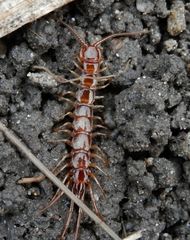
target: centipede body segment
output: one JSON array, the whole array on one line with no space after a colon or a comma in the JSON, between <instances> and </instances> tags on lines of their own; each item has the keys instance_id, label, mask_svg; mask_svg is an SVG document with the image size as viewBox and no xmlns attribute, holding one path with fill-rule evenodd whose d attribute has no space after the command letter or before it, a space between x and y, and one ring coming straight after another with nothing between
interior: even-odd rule
<instances>
[{"instance_id":1,"label":"centipede body segment","mask_svg":"<svg viewBox=\"0 0 190 240\"><path fill-rule=\"evenodd\" d=\"M74 102L62 95L62 99L68 101L74 105L74 111L66 114L68 116L72 119L72 123L68 121L56 129L57 132L63 132L70 135L70 139L64 139L60 141L70 145L71 149L70 153L64 156L54 169L52 171L56 176L63 171L65 171L65 175L63 182L66 186L70 188L75 195L84 202L87 191L89 193L93 207L97 215L100 215L96 203L92 187L92 181L95 181L101 190L103 190L95 174L95 170L99 170L103 172L93 159L104 161L106 161L99 147L93 144L93 138L97 135L104 135L104 133L98 132L94 132L94 129L99 128L105 128L101 123L102 121L99 116L94 116L94 109L101 108L104 106L95 104L96 99L101 99L103 96L96 96L97 90L105 88L110 82L114 75L106 76L100 76L100 74L103 70L102 65L103 61L100 44L109 39L114 37L139 35L147 33L146 31L130 33L118 33L110 35L92 44L88 44L82 40L78 34L71 27L65 23L62 24L67 27L81 44L80 53L78 59L79 62L75 64L81 72L81 74L74 73L76 78L69 80L67 80L62 77L56 76L55 79L61 83L70 83L78 86L78 89L76 93L68 92L67 94L75 98ZM74 202L71 201L70 207L63 231L60 236L60 239L64 239L71 220L74 207ZM49 203L42 211L48 208L57 202L64 193L59 188ZM82 212L79 208L74 239L78 239L80 223ZM36 177L21 180L20 183L38 182L44 179L44 176L36 178ZM98 120L100 123L96 124Z\"/></svg>"}]
</instances>

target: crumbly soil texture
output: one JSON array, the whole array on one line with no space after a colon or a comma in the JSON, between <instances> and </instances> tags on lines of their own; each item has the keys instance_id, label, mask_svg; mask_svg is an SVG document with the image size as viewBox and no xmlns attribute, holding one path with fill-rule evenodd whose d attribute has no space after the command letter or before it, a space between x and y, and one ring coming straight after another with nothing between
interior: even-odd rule
<instances>
[{"instance_id":1,"label":"crumbly soil texture","mask_svg":"<svg viewBox=\"0 0 190 240\"><path fill-rule=\"evenodd\" d=\"M136 0L99 0L91 1L84 0L74 2L20 29L1 40L0 57L0 111L1 121L9 128L14 131L41 161L51 169L70 149L63 144L50 143L50 140L68 138L68 136L54 131L55 127L71 119L61 119L63 115L73 109L68 102L61 101L60 95L68 91L76 91L76 87L69 84L58 85L43 83L43 79L50 77L43 71L34 70L33 66L44 66L55 74L64 76L67 80L75 77L69 70L75 71L74 61L79 52L80 44L68 29L61 24L61 19L73 26L80 36L88 42L94 42L112 33L138 31L148 28L150 33L139 38L127 38L123 37L112 39L102 44L104 63L108 68L101 75L115 74L115 77L106 89L97 91L97 95L104 96L102 102L104 109L100 112L95 112L96 116L101 116L109 129L109 137L98 137L92 140L100 147L109 160L108 168L98 159L97 163L109 176L105 176L96 170L96 176L106 193L105 199L98 187L94 183L94 194L100 212L105 222L118 234L123 238L127 235L138 230L144 230L142 240L190 240L190 106L190 67L189 42L190 4L186 1L178 1L160 0L156 1ZM39 210L46 206L48 202L56 191L56 187L47 179L38 184L19 185L17 181L21 178L40 174L39 170L11 144L4 136L0 133L0 240L55 240L63 228L70 202L65 195L52 207L40 214ZM80 239L103 240L112 239L84 213L80 229ZM76 207L65 239L73 239L78 210ZM88 192L85 197L86 204L93 209ZM38 83L33 82L38 75Z\"/></svg>"}]
</instances>

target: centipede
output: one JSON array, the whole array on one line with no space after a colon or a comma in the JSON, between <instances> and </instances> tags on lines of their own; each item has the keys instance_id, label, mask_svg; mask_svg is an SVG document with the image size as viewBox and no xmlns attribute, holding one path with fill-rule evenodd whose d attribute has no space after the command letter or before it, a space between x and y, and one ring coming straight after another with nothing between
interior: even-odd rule
<instances>
[{"instance_id":1,"label":"centipede","mask_svg":"<svg viewBox=\"0 0 190 240\"><path fill-rule=\"evenodd\" d=\"M105 172L98 166L97 162L100 161L106 163L105 155L99 146L93 143L95 137L104 135L106 134L96 129L104 129L105 127L102 117L96 115L96 110L104 107L101 105L97 104L97 100L103 99L103 96L98 96L96 91L106 88L110 83L114 77L114 75L109 75L105 76L101 73L105 70L101 44L113 38L122 37L127 37L140 36L149 32L146 30L135 32L131 32L115 33L107 36L91 44L86 43L72 27L63 21L62 25L67 28L80 44L80 51L76 62L74 62L77 70L75 71L69 70L76 76L72 79L68 80L61 76L53 74L56 81L60 84L70 83L71 84L77 86L77 91L73 92L69 91L62 95L61 99L73 104L73 110L66 113L63 117L71 119L55 129L58 132L62 132L68 134L69 138L60 140L61 142L70 146L70 152L63 156L57 165L51 170L56 176L64 172L65 174L62 181L80 200L85 201L86 194L90 195L91 202L96 215L101 216L94 196L93 185L94 181L103 193L105 192L96 176L96 171ZM74 209L74 202L71 200L70 206L64 226L58 238L59 239L65 239L72 217ZM56 203L64 194L63 190L58 189L46 207L45 207L40 211L43 212ZM74 234L74 240L79 239L79 231L82 214L82 211L79 207L76 223L76 228ZM23 184L42 181L46 176L41 176L21 179L19 183ZM50 73L50 71L43 67L36 67L37 69L44 70ZM73 101L68 96L72 96Z\"/></svg>"}]
</instances>

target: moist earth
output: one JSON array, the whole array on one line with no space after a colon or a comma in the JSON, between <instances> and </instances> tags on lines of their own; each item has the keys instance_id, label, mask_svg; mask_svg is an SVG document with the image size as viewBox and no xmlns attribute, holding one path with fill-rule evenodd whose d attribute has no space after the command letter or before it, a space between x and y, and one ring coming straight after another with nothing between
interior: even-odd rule
<instances>
[{"instance_id":1,"label":"moist earth","mask_svg":"<svg viewBox=\"0 0 190 240\"><path fill-rule=\"evenodd\" d=\"M155 1L137 0L113 1L115 0L86 1L76 1L20 29L1 40L0 65L0 114L1 120L9 128L14 131L41 161L51 169L63 155L67 153L68 149L64 144L51 144L50 140L64 138L59 134L53 132L53 127L62 122L61 117L72 108L68 103L59 100L60 94L69 90L76 91L75 87L65 84L57 86L51 82L42 84L42 79L47 79L47 72L33 70L33 66L45 66L55 74L62 75L68 79L74 78L70 71L75 69L73 62L79 52L80 45L69 31L61 23L62 19L73 27L87 42L94 42L111 33L137 31L148 28L150 33L139 38L118 38L107 41L103 45L103 53L107 69L103 75L115 74L115 78L107 88L96 93L105 96L101 103L105 106L102 111L94 114L102 117L110 130L107 138L101 137L94 139L109 159L108 168L100 161L96 162L109 176L104 176L100 172L96 173L98 179L106 193L105 199L95 184L94 192L98 207L103 218L117 234L122 237L137 230L144 230L142 239L149 240L190 240L190 234L190 130L190 86L189 82L190 70L189 37L190 11L190 4L185 1L171 1L161 0ZM34 165L25 157L0 133L0 240L55 240L64 225L70 200L64 197L56 204L40 215L38 210L47 204L57 189L48 179L38 184L20 185L16 183L20 178L40 174ZM80 239L103 240L111 239L108 235L88 217L84 214L80 230ZM77 207L66 238L72 239L76 224ZM38 74L39 83L34 83L32 74ZM92 208L88 194L85 202Z\"/></svg>"}]
</instances>

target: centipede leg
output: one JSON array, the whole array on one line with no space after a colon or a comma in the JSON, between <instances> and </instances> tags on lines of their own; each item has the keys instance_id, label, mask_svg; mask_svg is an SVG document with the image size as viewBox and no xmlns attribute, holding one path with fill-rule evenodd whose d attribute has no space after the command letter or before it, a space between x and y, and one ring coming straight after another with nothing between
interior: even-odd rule
<instances>
[{"instance_id":1,"label":"centipede leg","mask_svg":"<svg viewBox=\"0 0 190 240\"><path fill-rule=\"evenodd\" d=\"M100 73L106 70L107 68L107 66L104 67L99 70L99 74Z\"/></svg>"},{"instance_id":2,"label":"centipede leg","mask_svg":"<svg viewBox=\"0 0 190 240\"><path fill-rule=\"evenodd\" d=\"M54 168L52 171L52 173L55 173L53 174L58 175L59 171L57 174L57 170L61 165L67 158L71 157L71 154L66 154L66 156L65 154ZM66 165L69 166L69 164Z\"/></svg>"},{"instance_id":3,"label":"centipede leg","mask_svg":"<svg viewBox=\"0 0 190 240\"><path fill-rule=\"evenodd\" d=\"M59 130L59 132L65 133L71 136L72 136L72 131L68 129L61 129L63 130Z\"/></svg>"},{"instance_id":4,"label":"centipede leg","mask_svg":"<svg viewBox=\"0 0 190 240\"><path fill-rule=\"evenodd\" d=\"M102 151L100 147L99 147L95 144L94 143L91 147L91 149L97 152L98 152L103 156L105 156L104 152Z\"/></svg>"},{"instance_id":5,"label":"centipede leg","mask_svg":"<svg viewBox=\"0 0 190 240\"><path fill-rule=\"evenodd\" d=\"M102 77L99 76L95 79L99 80L106 80L111 79L115 77L115 75L109 75L105 76L100 76Z\"/></svg>"},{"instance_id":6,"label":"centipede leg","mask_svg":"<svg viewBox=\"0 0 190 240\"><path fill-rule=\"evenodd\" d=\"M98 128L107 129L105 130L109 129L107 127L100 124L95 124L93 128L94 129Z\"/></svg>"},{"instance_id":7,"label":"centipede leg","mask_svg":"<svg viewBox=\"0 0 190 240\"><path fill-rule=\"evenodd\" d=\"M74 65L81 71L83 70L78 64L77 62L73 61Z\"/></svg>"},{"instance_id":8,"label":"centipede leg","mask_svg":"<svg viewBox=\"0 0 190 240\"><path fill-rule=\"evenodd\" d=\"M51 140L47 141L50 143L57 144L64 143L70 146L71 146L71 141L70 141L67 139L59 139L57 140Z\"/></svg>"},{"instance_id":9,"label":"centipede leg","mask_svg":"<svg viewBox=\"0 0 190 240\"><path fill-rule=\"evenodd\" d=\"M104 99L104 96L95 96L96 101L97 100Z\"/></svg>"},{"instance_id":10,"label":"centipede leg","mask_svg":"<svg viewBox=\"0 0 190 240\"><path fill-rule=\"evenodd\" d=\"M80 224L82 216L82 210L83 209L79 208L78 213L77 223L76 228L74 239L75 240L79 239L78 238ZM82 196L81 201L84 201L85 189L84 190Z\"/></svg>"},{"instance_id":11,"label":"centipede leg","mask_svg":"<svg viewBox=\"0 0 190 240\"><path fill-rule=\"evenodd\" d=\"M80 224L82 216L82 210L83 209L79 208L77 222L76 230L75 233L74 240L77 240L78 238Z\"/></svg>"},{"instance_id":12,"label":"centipede leg","mask_svg":"<svg viewBox=\"0 0 190 240\"><path fill-rule=\"evenodd\" d=\"M66 95L69 95L75 98L76 96L76 94L75 93L71 91L67 91L67 92L59 94L58 96L63 97Z\"/></svg>"},{"instance_id":13,"label":"centipede leg","mask_svg":"<svg viewBox=\"0 0 190 240\"><path fill-rule=\"evenodd\" d=\"M69 83L75 86L79 87L79 83L80 79L76 79L64 80L64 78L57 76L58 77L54 78L57 82L62 83L62 84ZM75 82L79 81L78 82L78 83Z\"/></svg>"},{"instance_id":14,"label":"centipede leg","mask_svg":"<svg viewBox=\"0 0 190 240\"><path fill-rule=\"evenodd\" d=\"M98 167L96 163L91 163L89 166L98 170L104 174L106 176L108 176L99 166Z\"/></svg>"},{"instance_id":15,"label":"centipede leg","mask_svg":"<svg viewBox=\"0 0 190 240\"><path fill-rule=\"evenodd\" d=\"M109 164L109 160L108 159L98 155L99 154L93 153L91 153L91 158L102 160L107 167Z\"/></svg>"},{"instance_id":16,"label":"centipede leg","mask_svg":"<svg viewBox=\"0 0 190 240\"><path fill-rule=\"evenodd\" d=\"M43 66L39 66L35 65L32 67L34 70L40 70L46 72L52 76L52 77L56 77L54 76L56 75L47 68Z\"/></svg>"},{"instance_id":17,"label":"centipede leg","mask_svg":"<svg viewBox=\"0 0 190 240\"><path fill-rule=\"evenodd\" d=\"M71 201L70 208L68 214L67 220L65 224L64 229L61 234L60 239L60 240L64 240L64 237L66 233L70 223L74 207L74 203L75 202Z\"/></svg>"},{"instance_id":18,"label":"centipede leg","mask_svg":"<svg viewBox=\"0 0 190 240\"><path fill-rule=\"evenodd\" d=\"M105 107L102 105L92 105L91 107L94 109L101 109Z\"/></svg>"},{"instance_id":19,"label":"centipede leg","mask_svg":"<svg viewBox=\"0 0 190 240\"><path fill-rule=\"evenodd\" d=\"M76 73L77 72L70 70L72 69L68 69L70 73L72 73L74 76L79 77L80 77L80 75Z\"/></svg>"},{"instance_id":20,"label":"centipede leg","mask_svg":"<svg viewBox=\"0 0 190 240\"><path fill-rule=\"evenodd\" d=\"M78 55L77 58L75 59L77 59L80 64L81 62L80 57Z\"/></svg>"},{"instance_id":21,"label":"centipede leg","mask_svg":"<svg viewBox=\"0 0 190 240\"><path fill-rule=\"evenodd\" d=\"M103 119L99 116L93 116L93 118L92 116L93 120L97 120L101 122L103 125L104 123Z\"/></svg>"},{"instance_id":22,"label":"centipede leg","mask_svg":"<svg viewBox=\"0 0 190 240\"><path fill-rule=\"evenodd\" d=\"M108 85L109 87L110 82L102 86L97 86L96 90L97 88L98 90L106 88Z\"/></svg>"},{"instance_id":23,"label":"centipede leg","mask_svg":"<svg viewBox=\"0 0 190 240\"><path fill-rule=\"evenodd\" d=\"M92 188L91 184L89 182L88 188L89 186L89 191L92 202L96 215L100 217L102 220L103 218L98 209L96 204L96 200L95 200Z\"/></svg>"},{"instance_id":24,"label":"centipede leg","mask_svg":"<svg viewBox=\"0 0 190 240\"><path fill-rule=\"evenodd\" d=\"M58 189L54 196L53 197L48 204L48 205L43 208L39 210L39 214L41 214L57 202L64 193L64 192L59 189Z\"/></svg>"},{"instance_id":25,"label":"centipede leg","mask_svg":"<svg viewBox=\"0 0 190 240\"><path fill-rule=\"evenodd\" d=\"M91 176L96 183L100 189L104 197L105 197L105 192L101 186L95 175L92 173L90 173L90 178Z\"/></svg>"},{"instance_id":26,"label":"centipede leg","mask_svg":"<svg viewBox=\"0 0 190 240\"><path fill-rule=\"evenodd\" d=\"M102 136L107 137L109 135L107 133L95 132L97 133L94 133L93 132L92 137Z\"/></svg>"},{"instance_id":27,"label":"centipede leg","mask_svg":"<svg viewBox=\"0 0 190 240\"><path fill-rule=\"evenodd\" d=\"M71 167L71 164L70 163L66 163L65 165L61 167L61 164L59 167L57 166L53 169L55 170L51 172L54 173L55 176L57 176L60 172L69 167Z\"/></svg>"},{"instance_id":28,"label":"centipede leg","mask_svg":"<svg viewBox=\"0 0 190 240\"><path fill-rule=\"evenodd\" d=\"M68 102L69 104L74 105L74 102L68 98L66 98L61 96L60 98L59 96L59 101L63 101L61 100Z\"/></svg>"},{"instance_id":29,"label":"centipede leg","mask_svg":"<svg viewBox=\"0 0 190 240\"><path fill-rule=\"evenodd\" d=\"M57 191L52 198L48 204L43 208L39 210L40 215L42 213L56 203L64 193L62 190L58 189ZM63 185L64 184L68 177L68 173L67 175L63 181ZM66 185L68 187L70 183L70 181L68 181Z\"/></svg>"},{"instance_id":30,"label":"centipede leg","mask_svg":"<svg viewBox=\"0 0 190 240\"><path fill-rule=\"evenodd\" d=\"M107 85L105 86L108 86L112 80L112 78L103 78L99 80L98 83L99 85L96 87L100 87L104 85L102 84L106 84L107 81Z\"/></svg>"},{"instance_id":31,"label":"centipede leg","mask_svg":"<svg viewBox=\"0 0 190 240\"><path fill-rule=\"evenodd\" d=\"M74 114L71 112L67 112L65 115L65 113L61 115L60 114L60 119L64 119L67 115L68 116L72 118L74 118Z\"/></svg>"},{"instance_id":32,"label":"centipede leg","mask_svg":"<svg viewBox=\"0 0 190 240\"><path fill-rule=\"evenodd\" d=\"M65 123L59 127L53 129L53 131L58 132L64 130L65 128L72 129L73 128L73 124L69 122L67 122Z\"/></svg>"}]
</instances>

